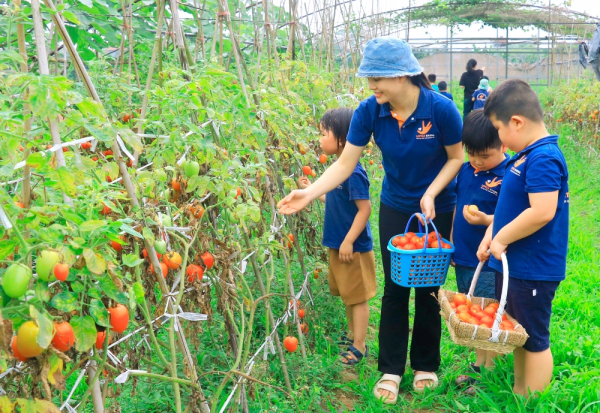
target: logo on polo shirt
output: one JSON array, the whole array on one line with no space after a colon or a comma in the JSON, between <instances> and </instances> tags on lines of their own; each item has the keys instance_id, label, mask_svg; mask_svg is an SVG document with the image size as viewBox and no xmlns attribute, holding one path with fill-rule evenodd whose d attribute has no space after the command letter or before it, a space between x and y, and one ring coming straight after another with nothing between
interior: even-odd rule
<instances>
[{"instance_id":1,"label":"logo on polo shirt","mask_svg":"<svg viewBox=\"0 0 600 413\"><path fill-rule=\"evenodd\" d=\"M566 192L564 203L569 203L569 192Z\"/></svg>"},{"instance_id":2,"label":"logo on polo shirt","mask_svg":"<svg viewBox=\"0 0 600 413\"><path fill-rule=\"evenodd\" d=\"M502 180L497 180L499 179L495 176L493 180L487 180L486 183L481 186L481 190L482 189L496 196L498 196L498 191L491 188L496 188L502 184Z\"/></svg>"},{"instance_id":3,"label":"logo on polo shirt","mask_svg":"<svg viewBox=\"0 0 600 413\"><path fill-rule=\"evenodd\" d=\"M432 127L432 124L430 120L426 125L425 121L422 121L422 126L417 129L418 134L416 135L416 139L433 139L435 138L435 134L428 134Z\"/></svg>"},{"instance_id":4,"label":"logo on polo shirt","mask_svg":"<svg viewBox=\"0 0 600 413\"><path fill-rule=\"evenodd\" d=\"M520 166L526 161L527 157L528 156L523 156L523 157L515 161L514 165L511 167L510 171L516 175L519 176L521 175L521 171L517 169Z\"/></svg>"}]
</instances>

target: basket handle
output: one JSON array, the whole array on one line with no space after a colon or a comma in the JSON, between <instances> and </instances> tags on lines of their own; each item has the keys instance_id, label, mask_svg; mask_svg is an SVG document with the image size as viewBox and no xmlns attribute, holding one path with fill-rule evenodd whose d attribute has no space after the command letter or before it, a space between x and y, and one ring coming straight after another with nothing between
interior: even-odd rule
<instances>
[{"instance_id":1,"label":"basket handle","mask_svg":"<svg viewBox=\"0 0 600 413\"><path fill-rule=\"evenodd\" d=\"M509 271L506 253L502 252L501 257L503 268L503 284L499 306L492 328L492 337L487 341L494 342L499 342L499 338L501 331L499 328L505 308L507 295L509 278ZM476 284L485 262L479 262L474 275L467 297L469 300L473 296Z\"/></svg>"},{"instance_id":2,"label":"basket handle","mask_svg":"<svg viewBox=\"0 0 600 413\"><path fill-rule=\"evenodd\" d=\"M414 213L410 218L406 226L404 233L408 232L408 230L412 221L415 216L421 216L425 225L425 240L427 240L428 236L429 229L425 215L421 213ZM440 254L442 251L442 240L437 229L435 225L431 219L428 220L432 226L434 230L438 240L438 247ZM419 228L419 232L422 233L423 231L422 225L420 220L418 220ZM425 253L427 248L427 244L425 241L424 246L422 253Z\"/></svg>"}]
</instances>

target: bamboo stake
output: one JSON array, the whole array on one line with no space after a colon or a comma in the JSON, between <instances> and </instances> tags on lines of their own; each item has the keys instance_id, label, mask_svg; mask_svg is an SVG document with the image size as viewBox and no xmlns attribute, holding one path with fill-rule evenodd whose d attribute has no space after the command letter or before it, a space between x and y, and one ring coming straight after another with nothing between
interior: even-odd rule
<instances>
[{"instance_id":1,"label":"bamboo stake","mask_svg":"<svg viewBox=\"0 0 600 413\"><path fill-rule=\"evenodd\" d=\"M49 75L49 69L45 43L44 28L40 8L40 0L32 0L32 14L34 27L37 55L39 70L41 75ZM61 140L56 116L48 119L50 131L54 145L58 145L62 143ZM67 167L62 149L55 152L57 164L57 168ZM73 201L67 194L63 192L63 202L68 205L73 205Z\"/></svg>"},{"instance_id":2,"label":"bamboo stake","mask_svg":"<svg viewBox=\"0 0 600 413\"><path fill-rule=\"evenodd\" d=\"M23 60L20 65L20 68L23 73L28 73L28 68L27 63L28 59L26 47L26 43L24 27L22 23L22 19L20 16L17 20L17 35L19 52ZM31 168L26 164L24 167L22 187L22 201L26 209L30 208L31 185ZM31 129L32 120L30 116L30 109L26 98L23 106L23 114L25 119L24 126L24 133L27 134ZM27 147L24 152L24 160L27 160L31 150ZM21 0L14 0L16 8L21 8ZM25 97L27 96L27 92L25 92Z\"/></svg>"}]
</instances>

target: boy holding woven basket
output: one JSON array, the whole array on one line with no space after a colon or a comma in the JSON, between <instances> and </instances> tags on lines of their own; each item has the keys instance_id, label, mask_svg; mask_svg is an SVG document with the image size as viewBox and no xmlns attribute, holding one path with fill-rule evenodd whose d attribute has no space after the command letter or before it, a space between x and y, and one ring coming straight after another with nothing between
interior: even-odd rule
<instances>
[{"instance_id":1,"label":"boy holding woven basket","mask_svg":"<svg viewBox=\"0 0 600 413\"><path fill-rule=\"evenodd\" d=\"M543 112L536 94L526 82L517 79L504 82L487 99L484 112L497 129L501 142L516 153L507 165L497 206L493 221L478 249L477 256L482 261L490 259L489 266L496 270L496 295L498 299L503 286L501 255L505 251L510 269L506 307L506 311L518 320L526 330L529 337L523 346L514 349L514 393L528 396L530 392L542 391L550 384L553 368L553 360L549 340L550 334L549 329L553 299L560 282L565 278L569 219L568 173L565 159L558 146L558 136L549 134L543 121Z\"/></svg>"},{"instance_id":2,"label":"boy holding woven basket","mask_svg":"<svg viewBox=\"0 0 600 413\"><path fill-rule=\"evenodd\" d=\"M478 264L477 253L480 242L484 237L488 226L492 223L501 188L507 162L511 158L506 153L507 148L500 140L497 130L481 109L476 109L465 118L463 129L462 141L468 155L468 162L464 163L457 177L457 203L453 223L452 237L455 247L455 251L453 259L458 289L459 293L468 294ZM474 292L475 297L495 298L495 271L486 264L480 274ZM495 352L476 348L477 360L469 366L473 373L480 373L480 365L490 369L494 364ZM455 381L459 385L476 383L470 374L462 374ZM474 394L475 388L471 386L466 389L466 394Z\"/></svg>"}]
</instances>

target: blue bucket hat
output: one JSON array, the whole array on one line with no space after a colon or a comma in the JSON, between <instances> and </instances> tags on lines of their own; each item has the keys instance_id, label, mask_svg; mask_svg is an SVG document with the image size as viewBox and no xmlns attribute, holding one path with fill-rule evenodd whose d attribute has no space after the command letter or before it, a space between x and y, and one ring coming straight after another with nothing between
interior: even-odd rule
<instances>
[{"instance_id":1,"label":"blue bucket hat","mask_svg":"<svg viewBox=\"0 0 600 413\"><path fill-rule=\"evenodd\" d=\"M384 36L368 41L365 48L362 61L358 71L358 77L375 77L390 78L406 76L415 76L420 74L424 71L417 60L412 53L410 45L404 41L394 37Z\"/></svg>"},{"instance_id":2,"label":"blue bucket hat","mask_svg":"<svg viewBox=\"0 0 600 413\"><path fill-rule=\"evenodd\" d=\"M486 92L489 88L489 81L486 79L481 79L478 89L486 90Z\"/></svg>"}]
</instances>

